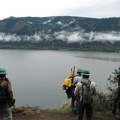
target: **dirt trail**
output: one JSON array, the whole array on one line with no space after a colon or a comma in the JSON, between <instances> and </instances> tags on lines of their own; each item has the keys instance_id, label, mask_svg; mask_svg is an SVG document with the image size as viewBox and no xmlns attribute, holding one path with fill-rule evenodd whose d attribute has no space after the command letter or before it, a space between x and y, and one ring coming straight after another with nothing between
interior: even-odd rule
<instances>
[{"instance_id":1,"label":"dirt trail","mask_svg":"<svg viewBox=\"0 0 120 120\"><path fill-rule=\"evenodd\" d=\"M26 115L25 113L18 113L20 112L13 113L13 120L77 120L77 115L73 115L70 113L59 113L51 112L43 110L39 110L36 114L30 115L32 114L28 115L30 114ZM105 115L99 116L101 115L94 115L92 120L116 120L115 117L111 115L112 116L108 115L110 116ZM85 117L84 120L86 120Z\"/></svg>"}]
</instances>

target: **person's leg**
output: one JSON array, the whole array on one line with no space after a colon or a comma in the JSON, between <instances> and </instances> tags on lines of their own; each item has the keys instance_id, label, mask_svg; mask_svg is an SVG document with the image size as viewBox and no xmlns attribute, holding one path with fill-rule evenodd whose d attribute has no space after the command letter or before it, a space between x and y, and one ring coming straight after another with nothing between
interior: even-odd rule
<instances>
[{"instance_id":1,"label":"person's leg","mask_svg":"<svg viewBox=\"0 0 120 120\"><path fill-rule=\"evenodd\" d=\"M86 110L86 114L87 120L92 120L93 107L93 105L91 104L86 104L85 108Z\"/></svg>"},{"instance_id":2,"label":"person's leg","mask_svg":"<svg viewBox=\"0 0 120 120\"><path fill-rule=\"evenodd\" d=\"M71 98L71 103L72 111L74 114L74 105L75 99L73 95Z\"/></svg>"},{"instance_id":3,"label":"person's leg","mask_svg":"<svg viewBox=\"0 0 120 120\"><path fill-rule=\"evenodd\" d=\"M4 110L3 119L4 120L12 120L12 112L11 108L7 108Z\"/></svg>"},{"instance_id":4,"label":"person's leg","mask_svg":"<svg viewBox=\"0 0 120 120\"><path fill-rule=\"evenodd\" d=\"M84 109L84 105L80 104L79 108L78 109L78 120L82 120L83 119Z\"/></svg>"},{"instance_id":5,"label":"person's leg","mask_svg":"<svg viewBox=\"0 0 120 120\"><path fill-rule=\"evenodd\" d=\"M119 119L120 117L120 99L118 105L119 115Z\"/></svg>"},{"instance_id":6,"label":"person's leg","mask_svg":"<svg viewBox=\"0 0 120 120\"><path fill-rule=\"evenodd\" d=\"M3 120L3 112L4 111L0 110L0 120Z\"/></svg>"},{"instance_id":7,"label":"person's leg","mask_svg":"<svg viewBox=\"0 0 120 120\"><path fill-rule=\"evenodd\" d=\"M112 115L113 113L115 116L116 112L118 103L118 98L117 96L114 100L112 111Z\"/></svg>"}]
</instances>

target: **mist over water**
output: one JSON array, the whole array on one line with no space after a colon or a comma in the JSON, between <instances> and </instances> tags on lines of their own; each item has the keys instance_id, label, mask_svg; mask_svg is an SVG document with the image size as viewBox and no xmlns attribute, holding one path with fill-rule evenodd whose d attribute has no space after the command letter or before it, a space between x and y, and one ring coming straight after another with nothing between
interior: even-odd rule
<instances>
[{"instance_id":1,"label":"mist over water","mask_svg":"<svg viewBox=\"0 0 120 120\"><path fill-rule=\"evenodd\" d=\"M97 52L93 52L61 51L54 51L34 50L0 50L0 61L1 65L0 67L2 67L6 68L8 74L7 76L10 80L12 84L14 95L16 99L16 106L21 106L25 105L38 106L41 108L59 108L67 99L67 97L64 90L62 90L61 85L62 81L69 76L71 68L75 66L77 70L79 68L81 68L90 70L91 76L90 74L90 79L96 82L98 90L106 92L106 88L107 78L111 75L114 70L120 66L120 61L103 60L105 59L103 58L115 58L120 59L120 54L118 53ZM96 58L98 59L91 59L93 58L97 57ZM90 55L92 57L89 59ZM102 58L102 61L101 59L97 58Z\"/></svg>"}]
</instances>

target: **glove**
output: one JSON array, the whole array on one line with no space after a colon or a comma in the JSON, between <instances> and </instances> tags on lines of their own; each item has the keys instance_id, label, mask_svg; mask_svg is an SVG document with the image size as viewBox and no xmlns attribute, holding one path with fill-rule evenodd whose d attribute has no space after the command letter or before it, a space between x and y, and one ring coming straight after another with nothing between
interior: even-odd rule
<instances>
[{"instance_id":1,"label":"glove","mask_svg":"<svg viewBox=\"0 0 120 120\"><path fill-rule=\"evenodd\" d=\"M11 102L11 106L14 106L15 102L15 100L14 98Z\"/></svg>"}]
</instances>

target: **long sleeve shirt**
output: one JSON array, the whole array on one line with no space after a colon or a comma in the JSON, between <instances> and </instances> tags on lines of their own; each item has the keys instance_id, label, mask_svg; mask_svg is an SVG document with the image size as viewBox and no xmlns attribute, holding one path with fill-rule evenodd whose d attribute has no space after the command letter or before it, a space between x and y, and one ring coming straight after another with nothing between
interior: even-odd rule
<instances>
[{"instance_id":1,"label":"long sleeve shirt","mask_svg":"<svg viewBox=\"0 0 120 120\"><path fill-rule=\"evenodd\" d=\"M2 78L4 79L0 79L0 81L1 87L6 88L7 94L7 98L9 102L10 100L10 103L13 99L13 94L11 85L10 81L6 78Z\"/></svg>"},{"instance_id":2,"label":"long sleeve shirt","mask_svg":"<svg viewBox=\"0 0 120 120\"><path fill-rule=\"evenodd\" d=\"M76 85L77 83L82 81L82 80L81 76L77 75L76 75L73 80L73 84Z\"/></svg>"}]
</instances>

